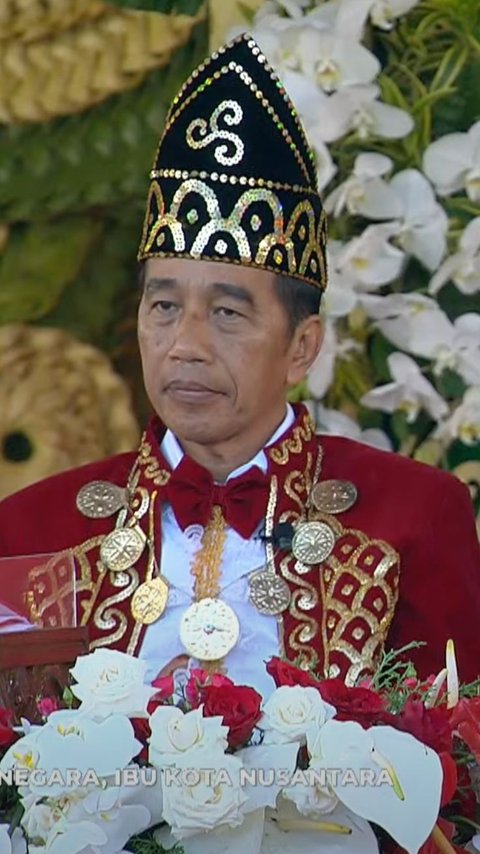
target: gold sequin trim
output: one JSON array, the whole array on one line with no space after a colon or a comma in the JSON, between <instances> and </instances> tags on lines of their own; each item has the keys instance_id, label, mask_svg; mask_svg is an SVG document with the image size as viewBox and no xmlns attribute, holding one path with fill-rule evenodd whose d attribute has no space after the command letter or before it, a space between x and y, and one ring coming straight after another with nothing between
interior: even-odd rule
<instances>
[{"instance_id":1,"label":"gold sequin trim","mask_svg":"<svg viewBox=\"0 0 480 854\"><path fill-rule=\"evenodd\" d=\"M152 447L146 440L146 434L143 434L139 450L138 461L138 465L143 471L144 477L151 481L157 486L162 486L166 485L170 477L170 472L160 467L159 461L152 453Z\"/></svg>"},{"instance_id":2,"label":"gold sequin trim","mask_svg":"<svg viewBox=\"0 0 480 854\"><path fill-rule=\"evenodd\" d=\"M271 448L268 452L272 460L279 465L286 465L290 460L290 455L297 455L303 452L304 443L309 442L312 438L314 434L314 424L309 415L306 415L301 424L294 428L292 436L282 442L278 448Z\"/></svg>"}]
</instances>

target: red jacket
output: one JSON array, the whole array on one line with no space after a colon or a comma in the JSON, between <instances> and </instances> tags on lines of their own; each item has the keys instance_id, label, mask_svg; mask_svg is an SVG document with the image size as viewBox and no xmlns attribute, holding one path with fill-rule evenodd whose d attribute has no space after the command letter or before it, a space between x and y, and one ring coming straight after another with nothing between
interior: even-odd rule
<instances>
[{"instance_id":1,"label":"red jacket","mask_svg":"<svg viewBox=\"0 0 480 854\"><path fill-rule=\"evenodd\" d=\"M477 634L480 623L480 553L472 505L467 488L452 476L437 469L339 437L314 435L304 407L297 407L297 421L268 454L270 468L280 480L277 518L296 520L309 495L317 451L323 447L322 480L332 478L354 482L359 496L355 506L334 519L314 516L332 524L337 536L335 551L324 565L296 574L294 558L288 553L279 554L276 568L289 583L293 601L284 617L284 650L288 657L309 663L316 657L323 673L347 676L350 681L373 668L385 639L387 647L398 648L414 640L427 642L411 655L422 678L443 668L446 640L454 638L461 680L473 680L480 672L480 647ZM143 638L143 626L135 625L129 609L129 595L143 579L146 569L140 560L129 587L120 591L98 561L98 544L113 529L116 519L88 519L76 508L76 496L81 487L93 480L106 480L124 487L138 454L127 453L57 475L9 497L0 504L0 557L53 553L77 547L81 621L90 625L92 646L106 645L136 654ZM156 488L160 497L169 469L159 450L163 427L153 419L144 438L139 455L142 483L147 491ZM331 646L326 664L325 646Z\"/></svg>"}]
</instances>

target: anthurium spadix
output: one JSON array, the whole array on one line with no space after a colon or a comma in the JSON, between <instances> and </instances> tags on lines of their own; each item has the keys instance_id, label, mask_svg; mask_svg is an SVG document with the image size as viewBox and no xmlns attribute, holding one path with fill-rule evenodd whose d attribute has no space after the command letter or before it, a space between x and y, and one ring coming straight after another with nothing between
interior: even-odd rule
<instances>
[{"instance_id":1,"label":"anthurium spadix","mask_svg":"<svg viewBox=\"0 0 480 854\"><path fill-rule=\"evenodd\" d=\"M442 769L438 755L411 735L386 726L375 726L365 731L358 723L328 720L313 740L306 740L315 768L335 769L330 778L330 786L340 801L355 814L382 827L410 854L416 854L435 826L439 814L442 782Z\"/></svg>"}]
</instances>

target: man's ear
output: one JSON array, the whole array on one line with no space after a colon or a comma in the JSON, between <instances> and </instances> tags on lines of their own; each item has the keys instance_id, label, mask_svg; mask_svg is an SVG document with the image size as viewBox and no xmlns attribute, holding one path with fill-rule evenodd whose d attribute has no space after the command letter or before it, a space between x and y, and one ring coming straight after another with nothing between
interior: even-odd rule
<instances>
[{"instance_id":1,"label":"man's ear","mask_svg":"<svg viewBox=\"0 0 480 854\"><path fill-rule=\"evenodd\" d=\"M323 318L319 315L311 315L301 321L295 330L290 347L290 364L287 376L287 384L289 387L294 386L301 382L305 377L320 351L323 342L325 329Z\"/></svg>"}]
</instances>

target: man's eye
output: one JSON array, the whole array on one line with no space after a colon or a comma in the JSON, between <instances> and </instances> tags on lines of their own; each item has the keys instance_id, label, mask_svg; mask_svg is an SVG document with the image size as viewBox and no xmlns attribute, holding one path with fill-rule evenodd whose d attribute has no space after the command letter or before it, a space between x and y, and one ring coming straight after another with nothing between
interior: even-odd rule
<instances>
[{"instance_id":1,"label":"man's eye","mask_svg":"<svg viewBox=\"0 0 480 854\"><path fill-rule=\"evenodd\" d=\"M223 317L228 319L240 317L242 316L240 313L228 307L221 306L216 309L216 313Z\"/></svg>"},{"instance_id":2,"label":"man's eye","mask_svg":"<svg viewBox=\"0 0 480 854\"><path fill-rule=\"evenodd\" d=\"M165 300L157 300L153 305L154 309L161 313L165 313L170 312L176 307L175 303Z\"/></svg>"}]
</instances>

